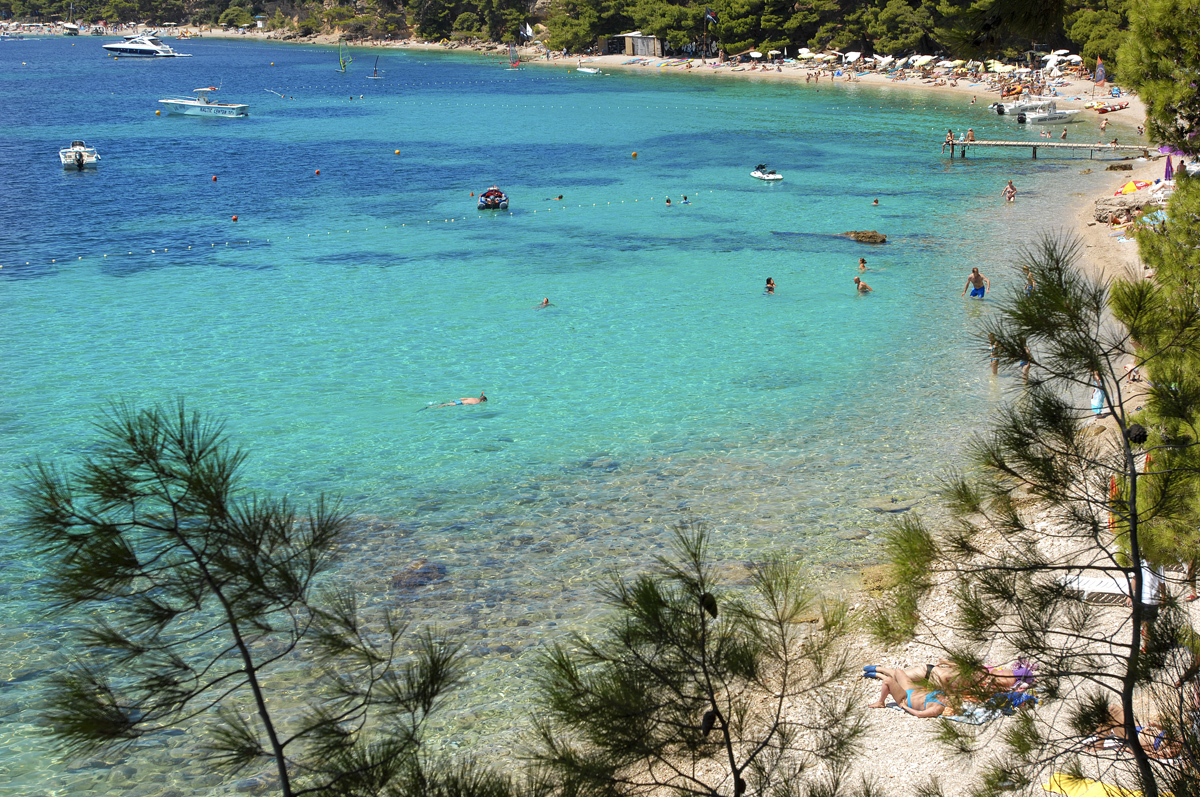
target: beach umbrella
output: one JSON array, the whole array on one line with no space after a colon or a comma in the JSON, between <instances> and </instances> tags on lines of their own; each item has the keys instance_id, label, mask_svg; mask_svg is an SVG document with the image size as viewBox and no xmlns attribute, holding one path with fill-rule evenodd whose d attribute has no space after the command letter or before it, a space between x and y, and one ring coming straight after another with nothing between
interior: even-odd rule
<instances>
[{"instance_id":1,"label":"beach umbrella","mask_svg":"<svg viewBox=\"0 0 1200 797\"><path fill-rule=\"evenodd\" d=\"M1172 180L1174 176L1174 171L1172 162L1172 158L1169 154L1166 159L1164 176L1164 180Z\"/></svg>"},{"instance_id":2,"label":"beach umbrella","mask_svg":"<svg viewBox=\"0 0 1200 797\"><path fill-rule=\"evenodd\" d=\"M1059 56L1067 55L1070 51L1066 49L1060 49L1052 52L1052 55Z\"/></svg>"},{"instance_id":3,"label":"beach umbrella","mask_svg":"<svg viewBox=\"0 0 1200 797\"><path fill-rule=\"evenodd\" d=\"M876 56L875 60L876 60L877 65L882 66L886 65L895 60L892 56Z\"/></svg>"},{"instance_id":4,"label":"beach umbrella","mask_svg":"<svg viewBox=\"0 0 1200 797\"><path fill-rule=\"evenodd\" d=\"M861 56L860 52L854 51L856 52L849 52L845 54L844 59L846 64L851 64L858 60Z\"/></svg>"},{"instance_id":5,"label":"beach umbrella","mask_svg":"<svg viewBox=\"0 0 1200 797\"><path fill-rule=\"evenodd\" d=\"M1150 183L1142 181L1129 181L1115 192L1114 196L1134 193L1139 190L1148 187Z\"/></svg>"},{"instance_id":6,"label":"beach umbrella","mask_svg":"<svg viewBox=\"0 0 1200 797\"><path fill-rule=\"evenodd\" d=\"M1176 148L1166 145L1158 147L1159 152L1163 154L1185 156L1184 152Z\"/></svg>"},{"instance_id":7,"label":"beach umbrella","mask_svg":"<svg viewBox=\"0 0 1200 797\"><path fill-rule=\"evenodd\" d=\"M1078 55L1069 55L1065 57L1066 61L1073 63L1082 63L1082 58Z\"/></svg>"},{"instance_id":8,"label":"beach umbrella","mask_svg":"<svg viewBox=\"0 0 1200 797\"><path fill-rule=\"evenodd\" d=\"M921 67L929 63L934 60L934 56L929 56L924 55L920 56L914 61L914 66Z\"/></svg>"},{"instance_id":9,"label":"beach umbrella","mask_svg":"<svg viewBox=\"0 0 1200 797\"><path fill-rule=\"evenodd\" d=\"M771 55L777 55L782 54L781 51L777 50L770 50L768 54Z\"/></svg>"},{"instance_id":10,"label":"beach umbrella","mask_svg":"<svg viewBox=\"0 0 1200 797\"><path fill-rule=\"evenodd\" d=\"M966 63L963 59L958 59L953 61L949 62L949 65L955 67L965 65Z\"/></svg>"},{"instance_id":11,"label":"beach umbrella","mask_svg":"<svg viewBox=\"0 0 1200 797\"><path fill-rule=\"evenodd\" d=\"M751 58L755 58L755 59L763 57L761 52L753 51L749 53L749 54Z\"/></svg>"}]
</instances>

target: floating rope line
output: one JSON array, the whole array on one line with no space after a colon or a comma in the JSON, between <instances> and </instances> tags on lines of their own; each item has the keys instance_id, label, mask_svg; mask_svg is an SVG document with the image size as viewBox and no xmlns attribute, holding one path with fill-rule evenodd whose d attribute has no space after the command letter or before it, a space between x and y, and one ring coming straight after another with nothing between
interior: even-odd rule
<instances>
[{"instance_id":1,"label":"floating rope line","mask_svg":"<svg viewBox=\"0 0 1200 797\"><path fill-rule=\"evenodd\" d=\"M128 250L124 253L108 253L74 256L74 261L82 261L86 259L99 259L166 254L171 252L204 251L203 244L184 245L146 249ZM637 198L630 200L613 200L602 203L578 204L573 208L568 205L552 206L528 211L531 215L590 208L601 208L614 205L639 203L642 199ZM282 238L248 239L209 243L209 250L246 245L257 245L278 243L282 240L291 240L297 236L287 235ZM512 211L497 213L493 211L480 211L475 214L438 220L425 220L423 224L463 222L507 215L519 215ZM398 231L402 229L419 226L420 221L384 225L381 229ZM336 234L356 234L360 232L370 232L372 228L327 231L323 234L328 237ZM71 262L71 256L48 259L48 263L55 264L60 260ZM322 233L306 233L306 238L320 237ZM698 191L688 196L699 196L704 192ZM25 261L24 265L33 265L36 261ZM655 201L656 197L651 196L647 201ZM0 264L0 269L4 268L6 264ZM38 263L47 263L41 259ZM711 188L707 193L712 194Z\"/></svg>"}]
</instances>

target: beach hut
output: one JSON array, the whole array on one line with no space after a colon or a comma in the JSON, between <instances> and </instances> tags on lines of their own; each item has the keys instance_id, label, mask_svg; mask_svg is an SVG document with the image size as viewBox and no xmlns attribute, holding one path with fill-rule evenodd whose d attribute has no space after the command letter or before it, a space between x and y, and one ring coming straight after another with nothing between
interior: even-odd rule
<instances>
[{"instance_id":1,"label":"beach hut","mask_svg":"<svg viewBox=\"0 0 1200 797\"><path fill-rule=\"evenodd\" d=\"M609 38L605 49L608 54L621 54L629 56L663 57L663 41L654 36L643 35L641 31L634 31Z\"/></svg>"}]
</instances>

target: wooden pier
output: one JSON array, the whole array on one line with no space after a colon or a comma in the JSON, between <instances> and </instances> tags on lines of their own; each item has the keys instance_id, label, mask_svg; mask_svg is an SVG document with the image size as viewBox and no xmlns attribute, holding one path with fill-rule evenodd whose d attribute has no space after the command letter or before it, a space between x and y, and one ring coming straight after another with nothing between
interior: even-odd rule
<instances>
[{"instance_id":1,"label":"wooden pier","mask_svg":"<svg viewBox=\"0 0 1200 797\"><path fill-rule=\"evenodd\" d=\"M960 157L965 158L969 148L986 147L1032 148L1032 158L1037 160L1039 148L1059 150L1089 150L1089 158L1098 153L1136 153L1150 158L1150 146L1144 145L1081 143L1043 140L1035 141L1013 141L979 140L977 141L955 141L949 143L951 159L957 147Z\"/></svg>"}]
</instances>

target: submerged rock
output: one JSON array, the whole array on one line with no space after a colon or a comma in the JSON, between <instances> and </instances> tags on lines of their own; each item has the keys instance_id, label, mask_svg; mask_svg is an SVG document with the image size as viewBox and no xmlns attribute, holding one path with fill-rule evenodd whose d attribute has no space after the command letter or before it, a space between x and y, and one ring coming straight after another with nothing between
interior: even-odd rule
<instances>
[{"instance_id":1,"label":"submerged rock","mask_svg":"<svg viewBox=\"0 0 1200 797\"><path fill-rule=\"evenodd\" d=\"M390 583L392 589L414 589L443 580L446 576L446 567L441 564L431 562L426 559L422 558L413 561L402 571L392 576Z\"/></svg>"},{"instance_id":2,"label":"submerged rock","mask_svg":"<svg viewBox=\"0 0 1200 797\"><path fill-rule=\"evenodd\" d=\"M843 236L859 242L873 244L879 244L886 243L886 235L877 232L872 230L870 231L848 231L841 234Z\"/></svg>"},{"instance_id":3,"label":"submerged rock","mask_svg":"<svg viewBox=\"0 0 1200 797\"><path fill-rule=\"evenodd\" d=\"M1133 165L1129 163L1115 163L1107 166L1106 171L1133 171Z\"/></svg>"}]
</instances>

